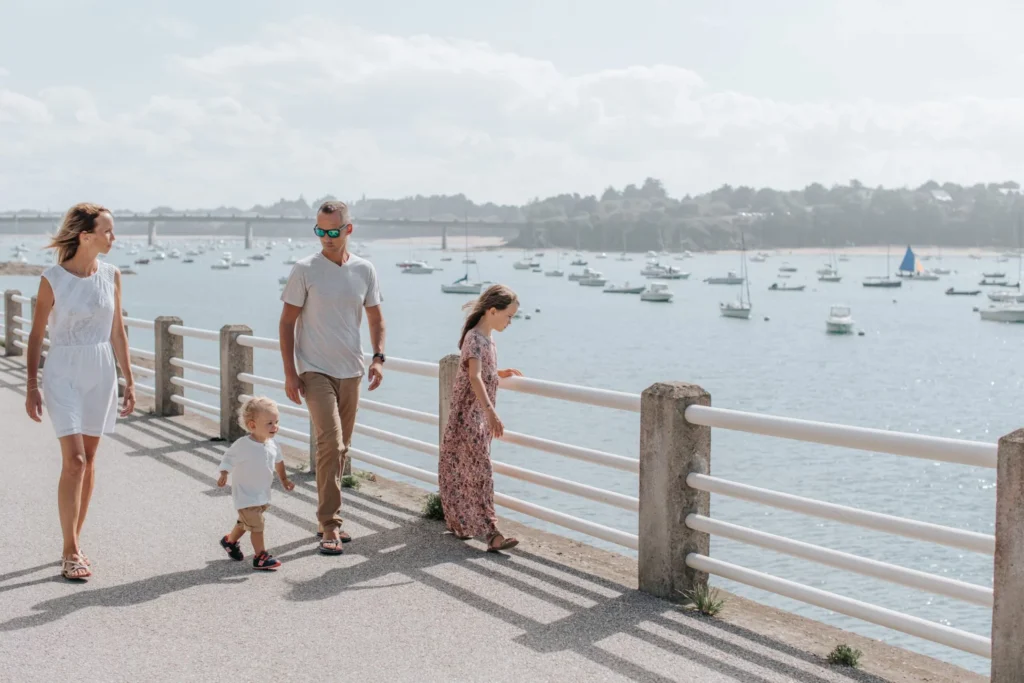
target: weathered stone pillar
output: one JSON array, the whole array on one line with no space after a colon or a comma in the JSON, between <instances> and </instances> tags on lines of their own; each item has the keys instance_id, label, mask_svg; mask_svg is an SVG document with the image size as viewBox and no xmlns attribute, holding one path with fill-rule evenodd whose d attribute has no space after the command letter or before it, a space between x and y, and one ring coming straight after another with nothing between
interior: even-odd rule
<instances>
[{"instance_id":1,"label":"weathered stone pillar","mask_svg":"<svg viewBox=\"0 0 1024 683\"><path fill-rule=\"evenodd\" d=\"M14 300L14 296L21 296L20 290L5 290L4 295L4 357L22 356L24 351L13 343L20 338L15 333L15 329L20 329L20 325L13 320L15 316L22 317L22 304Z\"/></svg>"},{"instance_id":2,"label":"weathered stone pillar","mask_svg":"<svg viewBox=\"0 0 1024 683\"><path fill-rule=\"evenodd\" d=\"M710 512L710 494L692 489L685 482L690 473L710 474L711 428L691 424L685 418L685 409L691 405L710 406L711 396L698 385L673 382L654 384L642 393L641 400L639 528L638 555L640 590L665 599L680 601L685 599L681 593L707 583L707 575L687 567L685 559L689 553L710 554L710 540L707 534L690 530L683 521L692 513L708 516Z\"/></svg>"},{"instance_id":3,"label":"weathered stone pillar","mask_svg":"<svg viewBox=\"0 0 1024 683\"><path fill-rule=\"evenodd\" d=\"M1000 438L998 445L996 488L996 543L994 563L991 674L992 683L1014 683L1024 680L1024 560L1024 428Z\"/></svg>"},{"instance_id":4,"label":"weathered stone pillar","mask_svg":"<svg viewBox=\"0 0 1024 683\"><path fill-rule=\"evenodd\" d=\"M160 316L154 320L154 367L155 413L160 416L174 416L183 414L185 407L172 401L171 396L183 396L183 388L171 383L171 377L183 377L183 369L171 364L171 358L184 358L184 337L170 333L169 328L173 325L182 325L182 319L174 316Z\"/></svg>"},{"instance_id":5,"label":"weathered stone pillar","mask_svg":"<svg viewBox=\"0 0 1024 683\"><path fill-rule=\"evenodd\" d=\"M438 443L440 447L450 411L450 406L452 391L459 367L460 359L459 354L451 354L442 358L439 362L439 376L438 397L439 401L438 410L439 422Z\"/></svg>"},{"instance_id":6,"label":"weathered stone pillar","mask_svg":"<svg viewBox=\"0 0 1024 683\"><path fill-rule=\"evenodd\" d=\"M237 419L240 394L253 394L253 385L238 380L239 373L253 373L253 348L240 345L236 342L237 336L252 335L252 329L244 325L226 325L220 329L220 384L221 388L220 409L221 437L232 442L245 434Z\"/></svg>"}]
</instances>

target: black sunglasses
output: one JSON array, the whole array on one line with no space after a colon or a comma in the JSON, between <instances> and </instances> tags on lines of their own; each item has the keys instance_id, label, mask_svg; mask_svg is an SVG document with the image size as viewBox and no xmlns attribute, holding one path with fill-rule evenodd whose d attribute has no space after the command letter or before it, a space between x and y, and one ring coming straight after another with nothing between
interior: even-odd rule
<instances>
[{"instance_id":1,"label":"black sunglasses","mask_svg":"<svg viewBox=\"0 0 1024 683\"><path fill-rule=\"evenodd\" d=\"M321 238L325 236L325 235L333 239L337 239L341 236L342 230L340 229L335 229L325 230L317 226L314 226L314 232L316 236Z\"/></svg>"}]
</instances>

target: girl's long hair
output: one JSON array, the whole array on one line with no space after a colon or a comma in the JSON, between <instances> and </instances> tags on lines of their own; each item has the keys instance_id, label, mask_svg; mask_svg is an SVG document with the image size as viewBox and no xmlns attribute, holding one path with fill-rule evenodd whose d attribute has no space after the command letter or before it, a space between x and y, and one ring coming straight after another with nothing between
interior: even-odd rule
<instances>
[{"instance_id":1,"label":"girl's long hair","mask_svg":"<svg viewBox=\"0 0 1024 683\"><path fill-rule=\"evenodd\" d=\"M486 312L492 308L499 310L504 310L514 303L518 303L517 295L507 286L498 284L490 287L474 302L470 302L462 307L471 310L466 319L460 338L458 346L460 350L468 332L478 324Z\"/></svg>"},{"instance_id":2,"label":"girl's long hair","mask_svg":"<svg viewBox=\"0 0 1024 683\"><path fill-rule=\"evenodd\" d=\"M67 212L57 233L46 247L55 249L57 263L62 263L74 257L80 245L80 235L84 233L90 233L95 230L98 217L103 213L111 214L110 210L98 204L90 203L80 203L71 207Z\"/></svg>"}]
</instances>

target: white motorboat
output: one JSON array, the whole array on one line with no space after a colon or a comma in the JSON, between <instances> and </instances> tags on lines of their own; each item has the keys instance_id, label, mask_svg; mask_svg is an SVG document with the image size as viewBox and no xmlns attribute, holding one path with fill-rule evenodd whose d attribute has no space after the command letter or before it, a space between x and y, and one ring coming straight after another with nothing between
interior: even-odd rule
<instances>
[{"instance_id":1,"label":"white motorboat","mask_svg":"<svg viewBox=\"0 0 1024 683\"><path fill-rule=\"evenodd\" d=\"M153 260L165 260L167 255L163 252L158 252L153 256Z\"/></svg>"},{"instance_id":2,"label":"white motorboat","mask_svg":"<svg viewBox=\"0 0 1024 683\"><path fill-rule=\"evenodd\" d=\"M533 269L535 264L528 260L520 260L513 263L513 268L517 270L529 270Z\"/></svg>"},{"instance_id":3,"label":"white motorboat","mask_svg":"<svg viewBox=\"0 0 1024 683\"><path fill-rule=\"evenodd\" d=\"M169 258L173 259L177 259L181 258L181 252L176 248L175 248L171 250L171 251L168 255Z\"/></svg>"},{"instance_id":4,"label":"white motorboat","mask_svg":"<svg viewBox=\"0 0 1024 683\"><path fill-rule=\"evenodd\" d=\"M597 259L607 259L607 254L605 253L601 253L596 256Z\"/></svg>"},{"instance_id":5,"label":"white motorboat","mask_svg":"<svg viewBox=\"0 0 1024 683\"><path fill-rule=\"evenodd\" d=\"M603 274L597 271L591 271L586 277L582 277L577 281L580 286L591 287L603 287L607 284L607 280L603 275Z\"/></svg>"},{"instance_id":6,"label":"white motorboat","mask_svg":"<svg viewBox=\"0 0 1024 683\"><path fill-rule=\"evenodd\" d=\"M689 278L691 274L690 272L685 272L671 266L668 266L661 274L654 276L653 279L670 280L685 280Z\"/></svg>"},{"instance_id":7,"label":"white motorboat","mask_svg":"<svg viewBox=\"0 0 1024 683\"><path fill-rule=\"evenodd\" d=\"M230 270L231 266L231 262L227 259L223 259L218 263L211 265L211 269L218 270Z\"/></svg>"},{"instance_id":8,"label":"white motorboat","mask_svg":"<svg viewBox=\"0 0 1024 683\"><path fill-rule=\"evenodd\" d=\"M564 277L565 273L559 269L555 269L544 272L545 277Z\"/></svg>"},{"instance_id":9,"label":"white motorboat","mask_svg":"<svg viewBox=\"0 0 1024 683\"><path fill-rule=\"evenodd\" d=\"M777 271L787 273L793 273L798 271L797 267L792 266L787 263L782 264Z\"/></svg>"},{"instance_id":10,"label":"white motorboat","mask_svg":"<svg viewBox=\"0 0 1024 683\"><path fill-rule=\"evenodd\" d=\"M931 272L937 275L950 275L952 271L949 268L938 267L931 270Z\"/></svg>"},{"instance_id":11,"label":"white motorboat","mask_svg":"<svg viewBox=\"0 0 1024 683\"><path fill-rule=\"evenodd\" d=\"M640 286L630 286L629 282L627 282L622 286L620 287L612 285L606 286L603 293L622 294L641 294L645 291L646 287L642 285Z\"/></svg>"},{"instance_id":12,"label":"white motorboat","mask_svg":"<svg viewBox=\"0 0 1024 683\"><path fill-rule=\"evenodd\" d=\"M1024 304L1014 303L1005 303L1003 304L996 304L984 309L978 310L982 320L1011 323L1024 323Z\"/></svg>"},{"instance_id":13,"label":"white motorboat","mask_svg":"<svg viewBox=\"0 0 1024 683\"><path fill-rule=\"evenodd\" d=\"M759 254L750 257L750 262L761 263L765 262L766 260L767 259L763 256Z\"/></svg>"},{"instance_id":14,"label":"white motorboat","mask_svg":"<svg viewBox=\"0 0 1024 683\"><path fill-rule=\"evenodd\" d=\"M402 269L402 274L430 274L437 270L441 270L438 268L434 268L425 264L422 263L414 265Z\"/></svg>"},{"instance_id":15,"label":"white motorboat","mask_svg":"<svg viewBox=\"0 0 1024 683\"><path fill-rule=\"evenodd\" d=\"M664 273L668 269L657 261L648 261L644 268L640 272L640 276L651 278L656 277Z\"/></svg>"},{"instance_id":16,"label":"white motorboat","mask_svg":"<svg viewBox=\"0 0 1024 683\"><path fill-rule=\"evenodd\" d=\"M628 256L624 251L616 260L622 262L629 262L633 260L632 258Z\"/></svg>"},{"instance_id":17,"label":"white motorboat","mask_svg":"<svg viewBox=\"0 0 1024 683\"><path fill-rule=\"evenodd\" d=\"M747 276L745 252L745 243L741 232L741 273L740 280L745 284L740 290L739 298L733 302L719 303L720 313L723 317L742 319L749 319L752 308L752 302L750 296L749 278ZM729 276L736 276L730 271Z\"/></svg>"},{"instance_id":18,"label":"white motorboat","mask_svg":"<svg viewBox=\"0 0 1024 683\"><path fill-rule=\"evenodd\" d=\"M991 301L1001 303L1024 303L1024 293L1012 290L999 290L1001 291L990 292L987 296Z\"/></svg>"},{"instance_id":19,"label":"white motorboat","mask_svg":"<svg viewBox=\"0 0 1024 683\"><path fill-rule=\"evenodd\" d=\"M652 283L641 293L640 298L642 301L657 302L671 302L674 295L668 288L668 286L662 283Z\"/></svg>"},{"instance_id":20,"label":"white motorboat","mask_svg":"<svg viewBox=\"0 0 1024 683\"><path fill-rule=\"evenodd\" d=\"M804 291L807 285L800 285L792 286L785 284L774 283L769 287L769 291L777 291L800 292Z\"/></svg>"},{"instance_id":21,"label":"white motorboat","mask_svg":"<svg viewBox=\"0 0 1024 683\"><path fill-rule=\"evenodd\" d=\"M267 258L265 254L255 254L250 257L254 261L263 261Z\"/></svg>"},{"instance_id":22,"label":"white motorboat","mask_svg":"<svg viewBox=\"0 0 1024 683\"><path fill-rule=\"evenodd\" d=\"M251 264L245 259L244 258L233 261L231 264L234 267L250 267Z\"/></svg>"},{"instance_id":23,"label":"white motorboat","mask_svg":"<svg viewBox=\"0 0 1024 683\"><path fill-rule=\"evenodd\" d=\"M843 305L834 305L830 307L829 314L826 320L826 331L830 334L851 334L854 330L854 321L849 306Z\"/></svg>"},{"instance_id":24,"label":"white motorboat","mask_svg":"<svg viewBox=\"0 0 1024 683\"><path fill-rule=\"evenodd\" d=\"M708 284L717 285L742 285L746 281L744 277L738 275L733 271L728 271L727 276L711 277L707 278L703 281Z\"/></svg>"},{"instance_id":25,"label":"white motorboat","mask_svg":"<svg viewBox=\"0 0 1024 683\"><path fill-rule=\"evenodd\" d=\"M294 265L297 263L297 259L293 257L290 257L282 263L285 265Z\"/></svg>"},{"instance_id":26,"label":"white motorboat","mask_svg":"<svg viewBox=\"0 0 1024 683\"><path fill-rule=\"evenodd\" d=\"M570 273L568 277L568 281L579 281L591 277L595 275L600 276L600 274L586 266L581 273Z\"/></svg>"},{"instance_id":27,"label":"white motorboat","mask_svg":"<svg viewBox=\"0 0 1024 683\"><path fill-rule=\"evenodd\" d=\"M127 265L119 267L119 269L122 275L135 275L138 273L134 269Z\"/></svg>"},{"instance_id":28,"label":"white motorboat","mask_svg":"<svg viewBox=\"0 0 1024 683\"><path fill-rule=\"evenodd\" d=\"M571 263L572 266L585 266L589 265L587 261L581 258L575 258Z\"/></svg>"},{"instance_id":29,"label":"white motorboat","mask_svg":"<svg viewBox=\"0 0 1024 683\"><path fill-rule=\"evenodd\" d=\"M830 274L826 275L820 275L818 279L819 282L838 283L842 281L842 276L835 274Z\"/></svg>"}]
</instances>

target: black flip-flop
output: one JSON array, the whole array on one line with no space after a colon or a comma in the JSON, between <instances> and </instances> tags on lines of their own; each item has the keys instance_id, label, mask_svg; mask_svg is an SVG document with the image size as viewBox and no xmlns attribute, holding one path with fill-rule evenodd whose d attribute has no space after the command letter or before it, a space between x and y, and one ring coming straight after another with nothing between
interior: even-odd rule
<instances>
[{"instance_id":1,"label":"black flip-flop","mask_svg":"<svg viewBox=\"0 0 1024 683\"><path fill-rule=\"evenodd\" d=\"M343 531L339 531L339 537L342 543L348 543L352 541L352 539L347 533ZM315 537L322 539L324 535L322 531L318 531Z\"/></svg>"},{"instance_id":2,"label":"black flip-flop","mask_svg":"<svg viewBox=\"0 0 1024 683\"><path fill-rule=\"evenodd\" d=\"M342 555L343 553L342 543L340 541L332 539L321 540L318 546L319 553L325 555Z\"/></svg>"}]
</instances>

